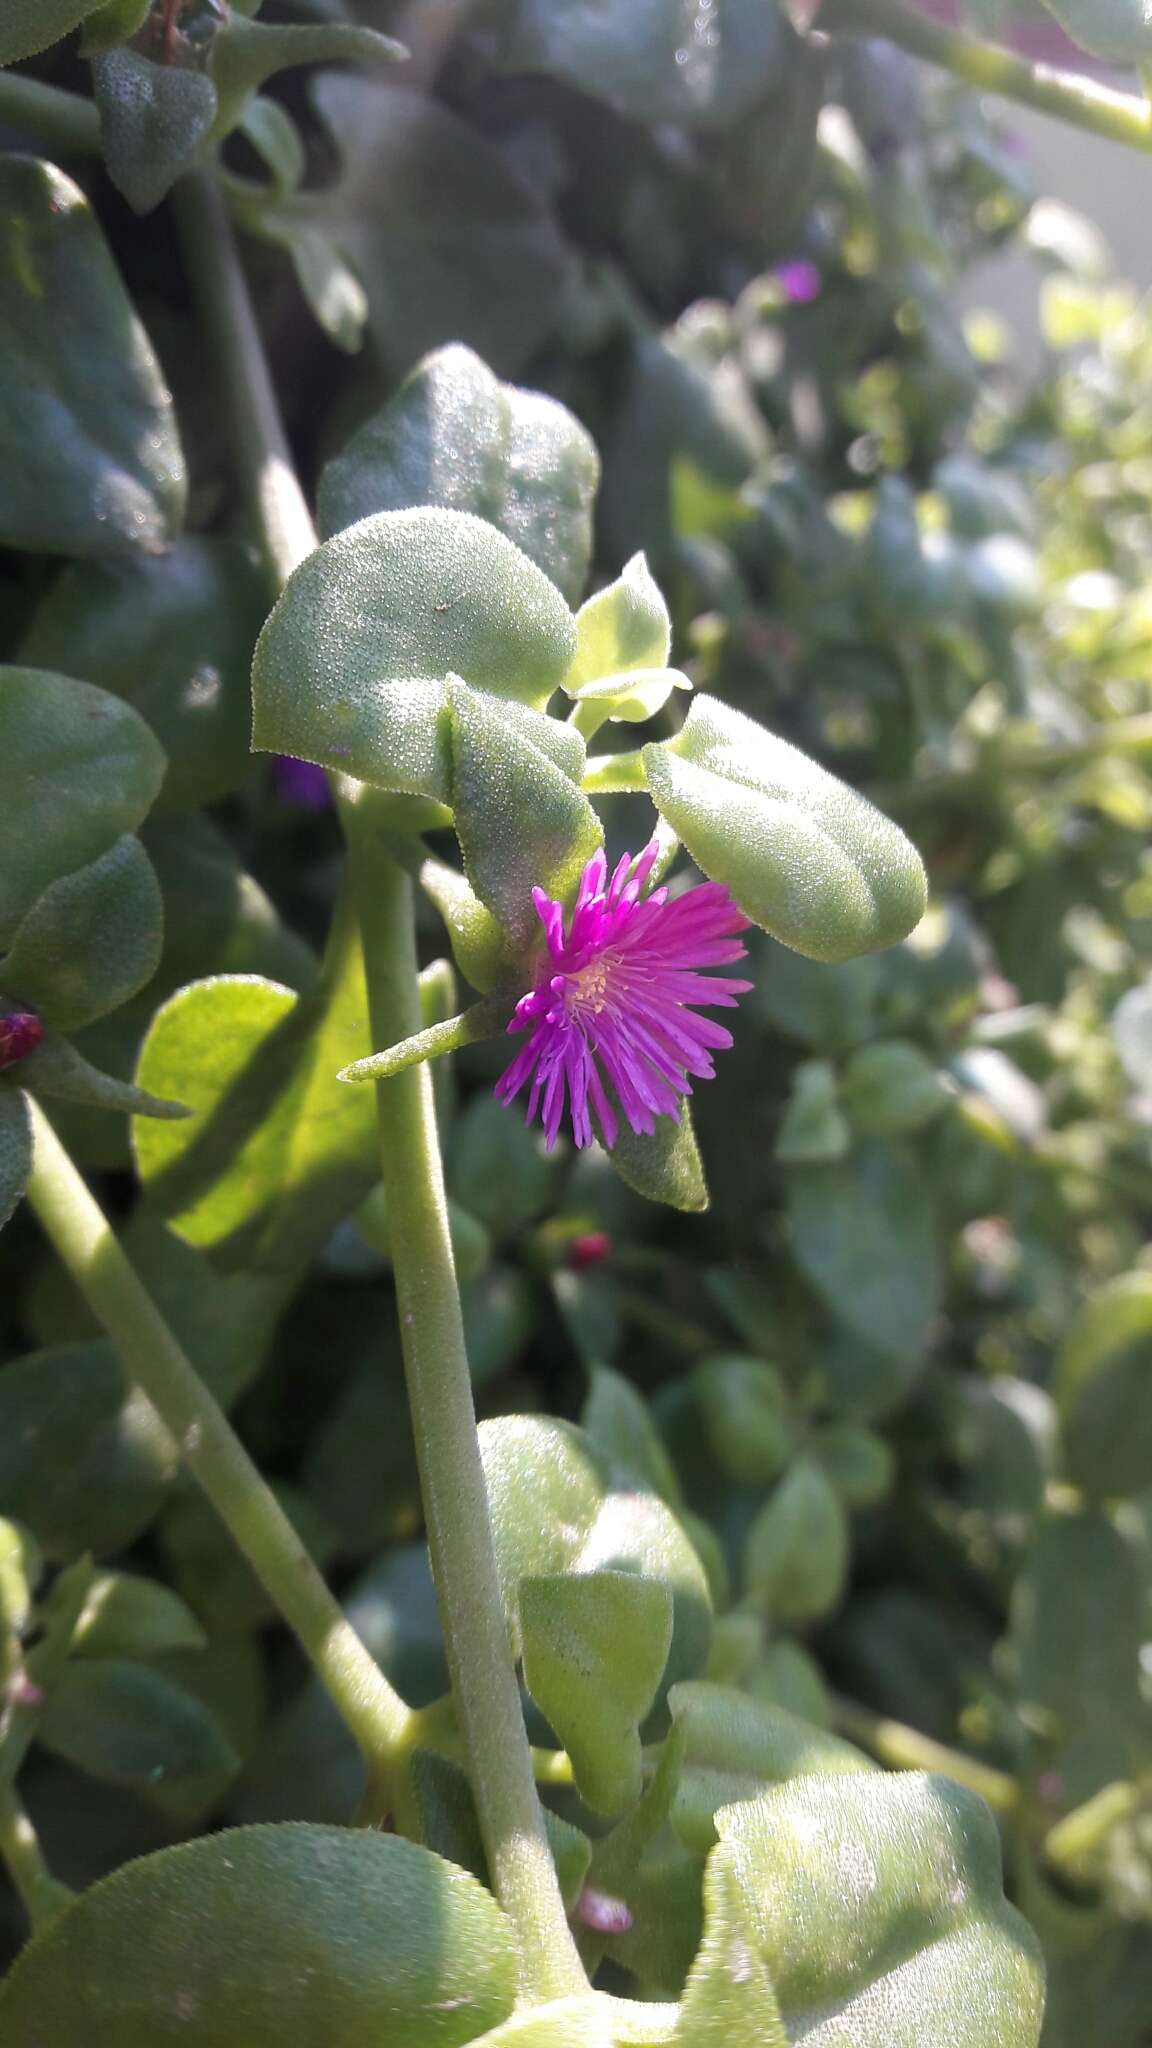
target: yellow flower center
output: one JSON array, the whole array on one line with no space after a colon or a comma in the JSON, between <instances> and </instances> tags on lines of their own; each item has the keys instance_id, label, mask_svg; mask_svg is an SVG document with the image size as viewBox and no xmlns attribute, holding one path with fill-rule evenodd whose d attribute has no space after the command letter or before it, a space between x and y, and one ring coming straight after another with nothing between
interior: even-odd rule
<instances>
[{"instance_id":1,"label":"yellow flower center","mask_svg":"<svg viewBox=\"0 0 1152 2048\"><path fill-rule=\"evenodd\" d=\"M606 1004L606 994L609 972L607 959L601 958L591 962L584 968L570 978L573 997L579 1003L597 1014L603 1010Z\"/></svg>"}]
</instances>

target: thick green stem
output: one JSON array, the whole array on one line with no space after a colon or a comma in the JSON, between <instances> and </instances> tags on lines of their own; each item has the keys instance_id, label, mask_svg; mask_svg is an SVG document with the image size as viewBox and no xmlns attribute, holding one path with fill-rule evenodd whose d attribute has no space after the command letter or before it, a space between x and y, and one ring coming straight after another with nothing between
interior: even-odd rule
<instances>
[{"instance_id":1,"label":"thick green stem","mask_svg":"<svg viewBox=\"0 0 1152 2048\"><path fill-rule=\"evenodd\" d=\"M78 95L60 90L31 77L5 70L0 73L0 123L25 131L39 142L63 154L99 155L101 146L99 113L93 102Z\"/></svg>"},{"instance_id":2,"label":"thick green stem","mask_svg":"<svg viewBox=\"0 0 1152 2048\"><path fill-rule=\"evenodd\" d=\"M171 1435L185 1464L202 1488L276 1606L297 1637L359 1745L374 1779L390 1782L394 1805L408 1806L404 1759L411 1716L354 1632L278 1502L243 1447L224 1414L195 1371L124 1252L117 1237L41 1109L34 1102L35 1164L28 1188L28 1200L69 1274L116 1348L129 1377L143 1390Z\"/></svg>"},{"instance_id":3,"label":"thick green stem","mask_svg":"<svg viewBox=\"0 0 1152 2048\"><path fill-rule=\"evenodd\" d=\"M382 1168L406 1369L427 1528L454 1693L493 1885L519 1936L525 1991L543 1997L561 1996L588 1986L565 1917L536 1790L510 1646L505 1629L476 1430L429 1073L421 1066L379 1086ZM227 390L240 472L273 587L279 590L297 563L317 545L315 530L295 474L243 272L219 195L199 176L181 186L180 221L190 268ZM384 1047L414 1035L422 1028L410 879L374 830L378 799L348 782L342 807L363 941L374 1039Z\"/></svg>"},{"instance_id":4,"label":"thick green stem","mask_svg":"<svg viewBox=\"0 0 1152 2048\"><path fill-rule=\"evenodd\" d=\"M566 1919L538 1798L501 1598L451 1243L430 1073L421 1065L377 1085L382 1174L388 1210L402 1343L430 1549L456 1708L464 1738L471 1782L494 1888L520 1935L525 1992L552 1999L587 1987ZM387 1046L420 1029L412 885L402 866L392 858L380 822L386 802L366 791L345 808L354 886L361 916L373 1037Z\"/></svg>"},{"instance_id":5,"label":"thick green stem","mask_svg":"<svg viewBox=\"0 0 1152 2048\"><path fill-rule=\"evenodd\" d=\"M944 26L897 0L825 0L818 17L821 31L883 38L944 69L975 88L996 93L1098 135L1147 152L1152 150L1152 114L1146 100L1105 87L1089 77L1034 63L958 29Z\"/></svg>"}]
</instances>

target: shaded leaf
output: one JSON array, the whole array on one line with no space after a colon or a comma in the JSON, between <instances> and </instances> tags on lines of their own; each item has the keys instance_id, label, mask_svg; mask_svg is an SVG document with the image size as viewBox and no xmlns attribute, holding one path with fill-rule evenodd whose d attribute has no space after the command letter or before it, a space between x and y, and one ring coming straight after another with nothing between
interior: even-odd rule
<instances>
[{"instance_id":1,"label":"shaded leaf","mask_svg":"<svg viewBox=\"0 0 1152 2048\"><path fill-rule=\"evenodd\" d=\"M82 556L130 549L161 550L181 523L185 493L184 463L169 395L145 332L139 323L94 215L80 189L53 165L10 154L0 159L0 458L6 481L0 512L0 545Z\"/></svg>"},{"instance_id":2,"label":"shaded leaf","mask_svg":"<svg viewBox=\"0 0 1152 2048\"><path fill-rule=\"evenodd\" d=\"M72 1662L51 1692L38 1732L43 1745L87 1774L103 1782L137 1789L235 1772L239 1761L214 1716L190 1693L160 1673L123 1658L100 1658Z\"/></svg>"},{"instance_id":3,"label":"shaded leaf","mask_svg":"<svg viewBox=\"0 0 1152 2048\"><path fill-rule=\"evenodd\" d=\"M567 267L567 254L544 207L491 143L447 109L422 95L360 76L327 72L313 81L312 97L341 154L341 173L334 184L253 209L252 230L283 245L295 260L320 237L364 287L369 327L376 349L392 376L403 374L428 351L450 339L466 343L502 374L513 374L528 360L553 324ZM406 280L403 292L394 289L397 276Z\"/></svg>"},{"instance_id":4,"label":"shaded leaf","mask_svg":"<svg viewBox=\"0 0 1152 2048\"><path fill-rule=\"evenodd\" d=\"M0 1368L0 1510L30 1527L52 1560L67 1560L90 1552L111 1556L128 1545L151 1521L177 1464L176 1447L143 1395L128 1386L112 1348L103 1341L62 1345L29 1354Z\"/></svg>"},{"instance_id":5,"label":"shaded leaf","mask_svg":"<svg viewBox=\"0 0 1152 2048\"><path fill-rule=\"evenodd\" d=\"M0 668L0 947L7 947L20 920L49 884L98 858L144 819L161 785L165 765L163 753L144 721L129 707L101 689L57 675L21 668Z\"/></svg>"},{"instance_id":6,"label":"shaded leaf","mask_svg":"<svg viewBox=\"0 0 1152 2048\"><path fill-rule=\"evenodd\" d=\"M735 0L733 5L700 7L697 0L635 0L626 17L609 15L592 0L522 0L504 59L510 68L546 72L605 100L633 120L715 128L735 123L767 92L784 58L788 26L777 6L756 0Z\"/></svg>"},{"instance_id":7,"label":"shaded leaf","mask_svg":"<svg viewBox=\"0 0 1152 2048\"><path fill-rule=\"evenodd\" d=\"M51 883L30 908L14 934L3 967L6 985L60 1031L76 1030L120 1006L143 988L156 972L162 951L163 909L158 879L138 838L125 834L94 862Z\"/></svg>"},{"instance_id":8,"label":"shaded leaf","mask_svg":"<svg viewBox=\"0 0 1152 2048\"><path fill-rule=\"evenodd\" d=\"M123 45L95 56L92 66L95 94L100 113L103 150L110 178L138 214L148 213L161 203L179 177L194 167L216 120L218 102L213 80L196 67L156 62L138 50Z\"/></svg>"},{"instance_id":9,"label":"shaded leaf","mask_svg":"<svg viewBox=\"0 0 1152 2048\"><path fill-rule=\"evenodd\" d=\"M794 1250L799 1265L838 1316L869 1345L886 1354L911 1360L922 1354L938 1304L941 1282L937 1229L922 1179L911 1160L894 1146L871 1140L843 1163L790 1168L787 1182L787 1204Z\"/></svg>"},{"instance_id":10,"label":"shaded leaf","mask_svg":"<svg viewBox=\"0 0 1152 2048\"><path fill-rule=\"evenodd\" d=\"M102 687L133 705L147 721L169 757L160 800L164 809L186 809L213 802L239 788L249 769L250 692L249 673L253 648L267 609L261 579L253 560L235 541L199 536L180 538L162 557L136 556L74 564L61 573L36 612L20 647L20 659L26 666L51 669Z\"/></svg>"}]
</instances>

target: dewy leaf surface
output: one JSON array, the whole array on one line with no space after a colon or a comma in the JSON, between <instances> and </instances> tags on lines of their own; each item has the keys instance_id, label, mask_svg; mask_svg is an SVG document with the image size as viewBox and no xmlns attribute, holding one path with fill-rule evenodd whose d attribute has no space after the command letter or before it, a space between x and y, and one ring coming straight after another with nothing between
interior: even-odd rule
<instances>
[{"instance_id":1,"label":"dewy leaf surface","mask_svg":"<svg viewBox=\"0 0 1152 2048\"><path fill-rule=\"evenodd\" d=\"M600 470L595 444L574 415L552 398L502 382L470 348L451 343L421 361L388 404L358 429L344 450L324 467L319 490L319 527L326 538L374 512L431 506L472 513L496 526L548 575L570 604L579 601L586 580L592 545L592 506Z\"/></svg>"},{"instance_id":2,"label":"dewy leaf surface","mask_svg":"<svg viewBox=\"0 0 1152 2048\"><path fill-rule=\"evenodd\" d=\"M510 2015L517 1985L511 1931L491 1896L469 1874L397 1836L362 1830L290 1824L233 1829L132 1862L88 1891L29 1948L0 1990L0 2033L7 2048L145 2048L344 2048L391 2043L404 2048L460 2048Z\"/></svg>"},{"instance_id":3,"label":"dewy leaf surface","mask_svg":"<svg viewBox=\"0 0 1152 2048\"><path fill-rule=\"evenodd\" d=\"M902 832L858 793L801 752L714 697L696 697L678 738L644 748L645 769L654 802L707 876L728 886L746 914L779 940L812 958L834 962L894 944L917 924L926 906L926 881L920 857Z\"/></svg>"},{"instance_id":4,"label":"dewy leaf surface","mask_svg":"<svg viewBox=\"0 0 1152 2048\"><path fill-rule=\"evenodd\" d=\"M445 679L458 675L470 688L540 712L561 679L575 647L575 622L562 596L532 561L490 524L469 514L426 508L372 515L328 540L297 569L259 638L253 671L254 741L258 747L298 755L394 790L451 801ZM553 739L541 732L541 745L564 745L558 725Z\"/></svg>"},{"instance_id":5,"label":"dewy leaf surface","mask_svg":"<svg viewBox=\"0 0 1152 2048\"><path fill-rule=\"evenodd\" d=\"M981 2048L1037 2048L1043 2008L1043 1971L1034 1934L1003 1896L999 1837L991 1815L977 1797L949 1780L913 1773L869 1773L832 1778L804 1777L717 1816L722 1858L730 1858L745 1899L747 1925L776 1992L790 2040L807 2048Z\"/></svg>"}]
</instances>

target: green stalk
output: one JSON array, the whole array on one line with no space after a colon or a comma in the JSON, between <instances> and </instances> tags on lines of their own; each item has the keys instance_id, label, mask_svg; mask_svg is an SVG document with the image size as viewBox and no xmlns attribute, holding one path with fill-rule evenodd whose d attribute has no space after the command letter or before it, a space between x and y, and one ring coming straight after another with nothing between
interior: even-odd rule
<instances>
[{"instance_id":1,"label":"green stalk","mask_svg":"<svg viewBox=\"0 0 1152 2048\"><path fill-rule=\"evenodd\" d=\"M1148 1805L1152 1789L1147 1782L1118 1781L1104 1787L1053 1825L1044 1840L1044 1853L1049 1863L1073 1876L1100 1851L1115 1828L1138 1813Z\"/></svg>"},{"instance_id":2,"label":"green stalk","mask_svg":"<svg viewBox=\"0 0 1152 2048\"><path fill-rule=\"evenodd\" d=\"M149 1295L104 1215L40 1107L30 1100L35 1140L35 1162L27 1197L58 1256L117 1350L128 1376L142 1389L173 1438L185 1465L201 1486L276 1607L294 1632L360 1747L373 1779L388 1782L395 1808L410 1805L404 1766L411 1715L356 1635L282 1509Z\"/></svg>"},{"instance_id":3,"label":"green stalk","mask_svg":"<svg viewBox=\"0 0 1152 2048\"><path fill-rule=\"evenodd\" d=\"M314 523L298 479L263 350L263 344L220 189L206 173L193 173L180 181L174 196L183 249L199 309L228 398L229 425L235 448L236 473L242 484L272 593L277 597L294 569L319 544Z\"/></svg>"},{"instance_id":4,"label":"green stalk","mask_svg":"<svg viewBox=\"0 0 1152 2048\"><path fill-rule=\"evenodd\" d=\"M39 1932L69 1903L73 1895L68 1888L52 1877L44 1858L36 1832L13 1786L0 1784L0 1856L24 1907L34 1932Z\"/></svg>"},{"instance_id":5,"label":"green stalk","mask_svg":"<svg viewBox=\"0 0 1152 2048\"><path fill-rule=\"evenodd\" d=\"M378 1085L382 1169L403 1347L429 1545L455 1701L493 1887L519 1936L525 1993L548 1999L588 1989L568 1926L540 1808L501 1599L479 1450L429 1072L420 1066ZM198 174L179 188L179 218L190 270L228 395L242 487L259 532L270 583L278 591L299 561L317 545L316 533L294 470L250 297L223 203L207 179ZM421 1031L412 883L376 821L388 802L344 780L341 805L365 958L374 1041L388 1047Z\"/></svg>"},{"instance_id":6,"label":"green stalk","mask_svg":"<svg viewBox=\"0 0 1152 2048\"><path fill-rule=\"evenodd\" d=\"M402 1344L430 1551L456 1707L494 1890L519 1932L525 1990L547 2000L588 1988L570 1933L543 1823L504 1616L476 1425L429 1070L426 1065L405 1070L377 1085L382 1174L388 1214ZM387 847L387 800L363 790L343 807L354 889L360 912L373 1038L384 1045L409 1037L420 1029L412 884Z\"/></svg>"},{"instance_id":7,"label":"green stalk","mask_svg":"<svg viewBox=\"0 0 1152 2048\"><path fill-rule=\"evenodd\" d=\"M1015 1778L940 1743L907 1725L876 1714L856 1703L839 1698L835 1701L834 1720L839 1732L869 1751L877 1760L893 1769L926 1771L945 1776L977 1793L998 1814L1014 1813L1020 1806L1022 1794Z\"/></svg>"},{"instance_id":8,"label":"green stalk","mask_svg":"<svg viewBox=\"0 0 1152 2048\"><path fill-rule=\"evenodd\" d=\"M978 90L991 91L1084 130L1147 152L1152 150L1152 113L1146 100L1105 87L1089 77L1032 62L959 29L944 26L897 0L824 0L818 19L820 30L838 34L880 37L941 68Z\"/></svg>"}]
</instances>

